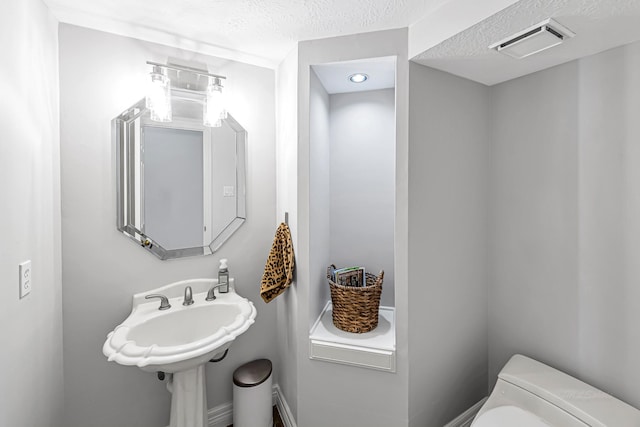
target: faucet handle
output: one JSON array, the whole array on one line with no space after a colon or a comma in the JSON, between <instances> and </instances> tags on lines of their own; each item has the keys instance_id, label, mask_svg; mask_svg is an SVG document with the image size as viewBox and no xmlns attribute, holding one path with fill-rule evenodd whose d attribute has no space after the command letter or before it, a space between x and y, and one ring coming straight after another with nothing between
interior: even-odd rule
<instances>
[{"instance_id":1,"label":"faucet handle","mask_svg":"<svg viewBox=\"0 0 640 427\"><path fill-rule=\"evenodd\" d=\"M160 310L165 310L171 308L171 306L166 296L159 294L151 294L145 296L145 299L159 298L161 299L161 303L159 309Z\"/></svg>"},{"instance_id":2,"label":"faucet handle","mask_svg":"<svg viewBox=\"0 0 640 427\"><path fill-rule=\"evenodd\" d=\"M191 286L188 286L185 288L183 305L186 306L192 305L194 302L192 295L192 290Z\"/></svg>"}]
</instances>

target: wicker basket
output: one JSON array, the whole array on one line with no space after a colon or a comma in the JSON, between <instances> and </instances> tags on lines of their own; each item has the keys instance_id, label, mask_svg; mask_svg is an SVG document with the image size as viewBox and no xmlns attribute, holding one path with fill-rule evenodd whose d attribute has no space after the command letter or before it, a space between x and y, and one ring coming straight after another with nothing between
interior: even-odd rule
<instances>
[{"instance_id":1,"label":"wicker basket","mask_svg":"<svg viewBox=\"0 0 640 427\"><path fill-rule=\"evenodd\" d=\"M331 295L333 308L332 313L333 324L338 328L344 331L355 333L363 333L368 332L376 328L378 324L378 314L384 273L382 270L378 276L366 272L367 287L356 287L339 285L328 279Z\"/></svg>"}]
</instances>

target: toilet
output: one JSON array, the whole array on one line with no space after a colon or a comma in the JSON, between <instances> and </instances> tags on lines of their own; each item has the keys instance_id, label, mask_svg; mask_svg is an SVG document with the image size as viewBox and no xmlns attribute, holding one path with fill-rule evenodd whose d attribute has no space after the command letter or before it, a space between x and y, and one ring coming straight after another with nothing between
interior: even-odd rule
<instances>
[{"instance_id":1,"label":"toilet","mask_svg":"<svg viewBox=\"0 0 640 427\"><path fill-rule=\"evenodd\" d=\"M500 372L495 388L472 422L471 427L586 427L640 427L640 411L629 405L583 382L553 368L521 355L514 355Z\"/></svg>"}]
</instances>

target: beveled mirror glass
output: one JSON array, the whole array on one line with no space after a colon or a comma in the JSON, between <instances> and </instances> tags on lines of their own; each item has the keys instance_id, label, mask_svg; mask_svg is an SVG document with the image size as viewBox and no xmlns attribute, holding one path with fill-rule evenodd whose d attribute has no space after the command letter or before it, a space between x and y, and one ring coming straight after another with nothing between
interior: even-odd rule
<instances>
[{"instance_id":1,"label":"beveled mirror glass","mask_svg":"<svg viewBox=\"0 0 640 427\"><path fill-rule=\"evenodd\" d=\"M193 91L172 89L173 120L163 123L152 121L144 98L111 121L117 159L117 228L161 259L213 254L246 220L245 182L245 156L247 133L239 123L230 115L223 119L221 127L207 127L202 124L202 94Z\"/></svg>"}]
</instances>

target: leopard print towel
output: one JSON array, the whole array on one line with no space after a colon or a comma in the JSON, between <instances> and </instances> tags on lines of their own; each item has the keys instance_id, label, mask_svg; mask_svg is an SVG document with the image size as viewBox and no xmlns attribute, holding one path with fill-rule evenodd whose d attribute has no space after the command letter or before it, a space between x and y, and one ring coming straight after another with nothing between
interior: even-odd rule
<instances>
[{"instance_id":1,"label":"leopard print towel","mask_svg":"<svg viewBox=\"0 0 640 427\"><path fill-rule=\"evenodd\" d=\"M290 285L293 279L293 272L295 262L290 230L286 223L281 223L276 232L272 246L264 270L261 282L261 288L260 293L263 300L268 303L287 289Z\"/></svg>"}]
</instances>

